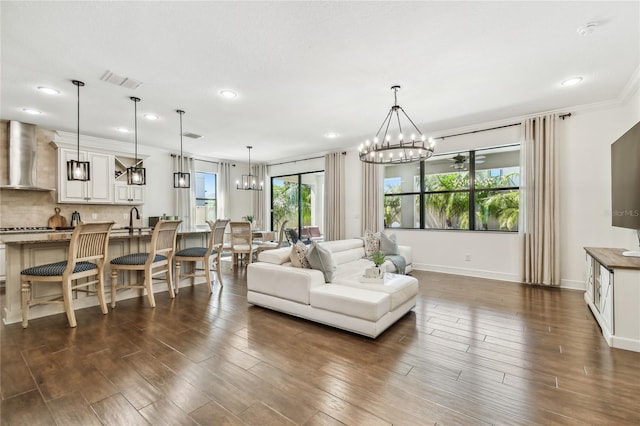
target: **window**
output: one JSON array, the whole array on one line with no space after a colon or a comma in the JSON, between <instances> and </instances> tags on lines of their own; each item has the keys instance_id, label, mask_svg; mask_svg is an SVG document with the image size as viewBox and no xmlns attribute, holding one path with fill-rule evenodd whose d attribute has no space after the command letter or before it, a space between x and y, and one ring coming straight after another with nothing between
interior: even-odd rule
<instances>
[{"instance_id":1,"label":"window","mask_svg":"<svg viewBox=\"0 0 640 426\"><path fill-rule=\"evenodd\" d=\"M272 230L278 230L284 220L288 221L286 227L297 229L300 236L307 227L313 226L322 229L324 222L324 171L303 173L276 177L271 178L271 196Z\"/></svg>"},{"instance_id":2,"label":"window","mask_svg":"<svg viewBox=\"0 0 640 426\"><path fill-rule=\"evenodd\" d=\"M437 155L420 163L385 166L384 193L384 226L413 229L449 229L487 231L518 231L520 186L519 144L500 147L443 155Z\"/></svg>"},{"instance_id":3,"label":"window","mask_svg":"<svg viewBox=\"0 0 640 426\"><path fill-rule=\"evenodd\" d=\"M196 226L201 225L206 225L207 220L215 221L217 217L217 205L216 198L217 194L216 187L216 176L214 173L204 172L195 172L195 183L196 209Z\"/></svg>"}]
</instances>

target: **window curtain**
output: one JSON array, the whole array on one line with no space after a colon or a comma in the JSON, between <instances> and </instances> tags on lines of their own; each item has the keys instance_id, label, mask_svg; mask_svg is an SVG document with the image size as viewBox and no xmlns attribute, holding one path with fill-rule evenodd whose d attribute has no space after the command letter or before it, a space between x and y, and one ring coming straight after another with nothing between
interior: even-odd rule
<instances>
[{"instance_id":1,"label":"window curtain","mask_svg":"<svg viewBox=\"0 0 640 426\"><path fill-rule=\"evenodd\" d=\"M231 182L231 163L221 161L218 166L218 173L217 177L218 181L217 196L217 217L222 219L223 218L230 218L230 204Z\"/></svg>"},{"instance_id":2,"label":"window curtain","mask_svg":"<svg viewBox=\"0 0 640 426\"><path fill-rule=\"evenodd\" d=\"M383 226L381 222L382 200L382 191L380 185L381 168L377 164L362 163L362 177L363 185L361 198L362 210L361 214L362 220L361 236L368 230L375 232L381 231Z\"/></svg>"},{"instance_id":3,"label":"window curtain","mask_svg":"<svg viewBox=\"0 0 640 426\"><path fill-rule=\"evenodd\" d=\"M190 173L190 188L174 188L174 199L175 203L174 207L175 215L179 216L182 221L182 229L188 229L195 226L195 170L193 158L186 157L183 158L177 155L174 158L174 172L180 172L180 161L183 161L183 166L183 172Z\"/></svg>"},{"instance_id":4,"label":"window curtain","mask_svg":"<svg viewBox=\"0 0 640 426\"><path fill-rule=\"evenodd\" d=\"M256 177L258 186L262 181L263 185L263 191L252 191L252 214L254 217L254 224L257 229L266 230L268 226L266 222L266 213L264 192L266 189L266 166L263 164L253 164L251 172Z\"/></svg>"},{"instance_id":5,"label":"window curtain","mask_svg":"<svg viewBox=\"0 0 640 426\"><path fill-rule=\"evenodd\" d=\"M345 207L345 155L341 152L328 153L325 157L325 233L325 240L337 240L344 239L346 235L345 224L346 220Z\"/></svg>"},{"instance_id":6,"label":"window curtain","mask_svg":"<svg viewBox=\"0 0 640 426\"><path fill-rule=\"evenodd\" d=\"M559 220L558 169L556 134L557 115L553 114L529 119L523 122L524 136L521 150L523 157L521 175L521 207L524 251L523 283L556 286L560 285Z\"/></svg>"}]
</instances>

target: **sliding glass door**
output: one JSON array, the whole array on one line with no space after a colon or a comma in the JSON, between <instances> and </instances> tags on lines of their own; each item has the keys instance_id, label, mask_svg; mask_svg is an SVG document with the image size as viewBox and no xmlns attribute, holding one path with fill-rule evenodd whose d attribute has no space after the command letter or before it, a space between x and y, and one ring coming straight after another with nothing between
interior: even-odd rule
<instances>
[{"instance_id":1,"label":"sliding glass door","mask_svg":"<svg viewBox=\"0 0 640 426\"><path fill-rule=\"evenodd\" d=\"M274 231L279 229L283 221L288 220L286 228L292 228L298 231L298 235L303 235L303 231L311 227L316 228L321 231L324 224L324 171L320 171L280 176L271 178L271 223Z\"/></svg>"}]
</instances>

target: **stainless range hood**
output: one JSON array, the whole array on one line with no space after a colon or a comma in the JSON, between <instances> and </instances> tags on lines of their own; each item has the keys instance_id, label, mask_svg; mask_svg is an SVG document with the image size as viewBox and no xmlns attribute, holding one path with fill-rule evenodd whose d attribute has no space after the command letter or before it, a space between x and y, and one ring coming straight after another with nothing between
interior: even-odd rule
<instances>
[{"instance_id":1,"label":"stainless range hood","mask_svg":"<svg viewBox=\"0 0 640 426\"><path fill-rule=\"evenodd\" d=\"M40 187L36 185L37 179L37 139L36 134L37 126L33 124L24 123L16 121L9 121L9 149L8 158L9 184L0 186L0 189L29 190L32 191L51 191L54 189Z\"/></svg>"}]
</instances>

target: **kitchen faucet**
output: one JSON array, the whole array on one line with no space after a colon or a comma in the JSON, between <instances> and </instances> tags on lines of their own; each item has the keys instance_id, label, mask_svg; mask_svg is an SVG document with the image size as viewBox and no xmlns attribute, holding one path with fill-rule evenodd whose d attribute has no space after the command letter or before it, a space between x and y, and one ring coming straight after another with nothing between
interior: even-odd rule
<instances>
[{"instance_id":1,"label":"kitchen faucet","mask_svg":"<svg viewBox=\"0 0 640 426\"><path fill-rule=\"evenodd\" d=\"M129 233L133 233L133 212L135 209L136 215L136 219L140 220L140 215L138 210L135 206L130 209L129 218Z\"/></svg>"}]
</instances>

